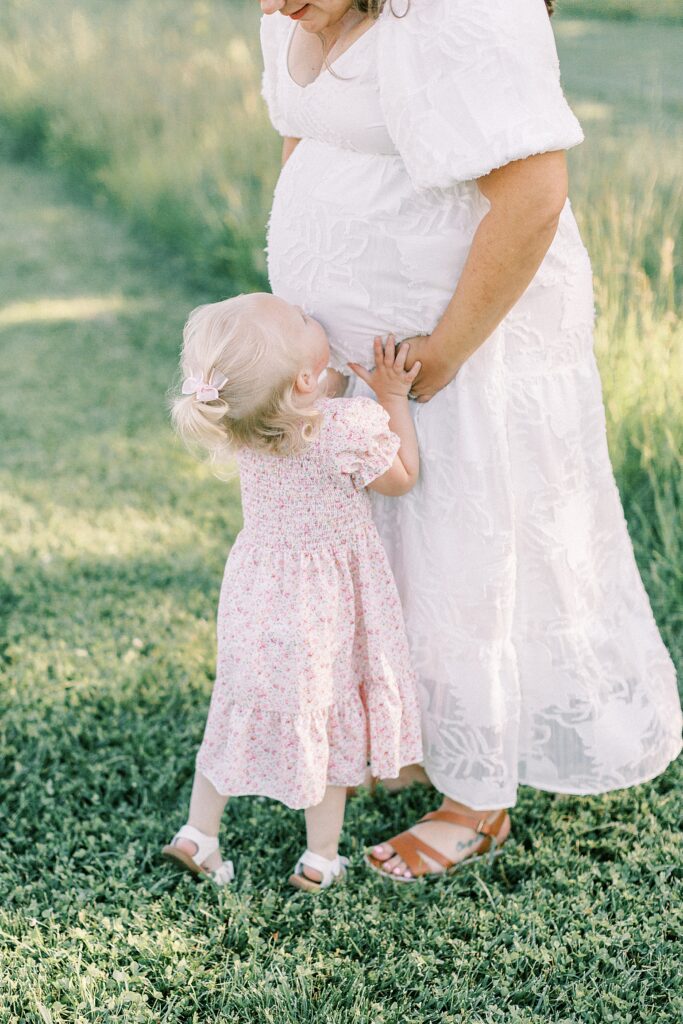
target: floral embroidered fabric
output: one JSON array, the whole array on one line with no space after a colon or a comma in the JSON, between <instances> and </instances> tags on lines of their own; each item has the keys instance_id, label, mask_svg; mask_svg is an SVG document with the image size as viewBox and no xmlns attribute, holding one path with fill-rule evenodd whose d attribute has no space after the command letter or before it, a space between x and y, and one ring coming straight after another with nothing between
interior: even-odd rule
<instances>
[{"instance_id":1,"label":"floral embroidered fabric","mask_svg":"<svg viewBox=\"0 0 683 1024\"><path fill-rule=\"evenodd\" d=\"M555 239L533 283L502 325L433 401L413 407L421 454L421 482L400 500L373 496L375 518L400 591L422 706L426 769L439 789L477 809L513 806L518 782L558 792L589 794L634 784L657 775L681 750L681 714L673 666L659 634L636 566L608 454L600 380L593 352L593 298L590 262L568 202ZM334 366L344 371L349 360L371 367L373 335L394 331L400 339L432 332L453 295L478 225L489 207L472 179L512 160L578 144L582 133L562 94L552 30L542 0L412 0L407 17L395 19L388 4L378 22L305 89L294 83L287 65L287 49L297 25L278 14L263 19L264 93L276 130L302 139L279 176L269 226L268 255L272 291L317 315L329 331ZM367 394L365 385L353 380L350 394Z\"/></svg>"}]
</instances>

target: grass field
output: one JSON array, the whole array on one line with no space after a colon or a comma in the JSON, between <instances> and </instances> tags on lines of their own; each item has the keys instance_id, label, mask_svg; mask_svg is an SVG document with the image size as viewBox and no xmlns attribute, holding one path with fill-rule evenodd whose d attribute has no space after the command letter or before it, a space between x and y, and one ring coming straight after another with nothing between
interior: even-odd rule
<instances>
[{"instance_id":1,"label":"grass field","mask_svg":"<svg viewBox=\"0 0 683 1024\"><path fill-rule=\"evenodd\" d=\"M361 846L432 807L434 796L425 790L352 800L343 840L355 863L350 885L314 903L283 884L304 840L300 815L260 799L236 801L227 811L222 839L237 863L238 883L227 893L170 876L155 854L183 818L212 682L215 604L225 555L240 525L237 486L216 481L171 439L164 404L186 311L202 300L259 283L264 213L277 153L258 102L256 61L246 22L228 5L130 0L114 8L110 2L8 0L0 12L0 123L6 156L38 156L44 167L7 161L0 166L0 435L0 504L4 526L0 586L0 807L0 1024L255 1024L677 1024L683 1016L681 983L681 762L652 784L586 801L522 790L507 855L498 862L431 885L392 890L359 866ZM600 317L597 341L609 416L610 443L641 569L667 643L681 666L681 366L680 280L673 269L682 241L681 145L673 130L683 102L683 74L675 60L683 30L667 25L557 19L567 87L587 129L589 142L572 156L573 201L595 264Z\"/></svg>"},{"instance_id":2,"label":"grass field","mask_svg":"<svg viewBox=\"0 0 683 1024\"><path fill-rule=\"evenodd\" d=\"M20 156L37 154L101 200L108 200L147 241L162 242L165 253L180 254L197 281L231 282L235 288L250 288L256 280L265 285L263 229L275 178L279 147L260 97L260 59L257 4L252 0L207 0L195 3L160 0L127 0L119 5L101 0L54 0L7 0L0 13L0 137L9 151Z\"/></svg>"}]
</instances>

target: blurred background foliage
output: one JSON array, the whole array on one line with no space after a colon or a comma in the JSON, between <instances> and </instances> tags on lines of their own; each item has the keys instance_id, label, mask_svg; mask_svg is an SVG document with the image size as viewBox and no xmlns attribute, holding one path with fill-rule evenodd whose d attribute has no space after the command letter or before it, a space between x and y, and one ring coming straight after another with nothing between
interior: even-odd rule
<instances>
[{"instance_id":1,"label":"blurred background foliage","mask_svg":"<svg viewBox=\"0 0 683 1024\"><path fill-rule=\"evenodd\" d=\"M255 0L4 0L0 15L0 146L12 156L36 158L65 173L78 188L115 208L152 246L161 246L158 258L179 260L188 281L219 294L265 286L265 226L278 167L279 140L270 127L260 94L259 7ZM590 0L591 13L611 16L598 22L572 16L586 10L580 0L561 0L554 24L563 61L564 85L586 128L589 143L571 153L573 202L595 267L600 322L597 347L609 379L608 399L617 467L629 472L643 466L642 452L657 447L662 458L674 458L661 430L679 430L680 415L672 406L671 379L682 277L678 259L683 233L682 157L683 63L680 59L680 31L660 18L683 22L683 0ZM637 436L641 453L635 458L632 443Z\"/></svg>"},{"instance_id":2,"label":"blurred background foliage","mask_svg":"<svg viewBox=\"0 0 683 1024\"><path fill-rule=\"evenodd\" d=\"M162 241L169 252L180 254L201 280L210 275L245 289L264 282L263 233L277 166L278 145L259 94L260 58L256 2L129 0L115 3L92 0L44 2L40 0L5 0L0 15L0 115L6 147L17 156L39 155L52 166L64 169L76 182L114 201L130 222Z\"/></svg>"},{"instance_id":3,"label":"blurred background foliage","mask_svg":"<svg viewBox=\"0 0 683 1024\"><path fill-rule=\"evenodd\" d=\"M619 20L652 20L677 24L683 24L683 3L679 0L558 0L560 13L595 18L607 18Z\"/></svg>"}]
</instances>

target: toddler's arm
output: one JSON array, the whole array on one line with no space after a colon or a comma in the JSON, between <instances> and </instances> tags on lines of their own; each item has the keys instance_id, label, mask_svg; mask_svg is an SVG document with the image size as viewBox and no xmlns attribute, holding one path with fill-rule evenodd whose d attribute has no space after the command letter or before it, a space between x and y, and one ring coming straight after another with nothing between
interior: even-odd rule
<instances>
[{"instance_id":1,"label":"toddler's arm","mask_svg":"<svg viewBox=\"0 0 683 1024\"><path fill-rule=\"evenodd\" d=\"M389 428L400 438L401 446L392 467L369 485L370 489L387 496L399 496L409 492L417 481L419 473L419 457L417 439L409 407L408 396L413 382L419 373L420 363L416 362L408 372L404 367L410 346L405 343L400 345L397 353L394 336L389 336L383 349L381 337L376 337L374 342L375 368L369 371L355 363L348 364L353 371L372 388L378 400L390 416Z\"/></svg>"}]
</instances>

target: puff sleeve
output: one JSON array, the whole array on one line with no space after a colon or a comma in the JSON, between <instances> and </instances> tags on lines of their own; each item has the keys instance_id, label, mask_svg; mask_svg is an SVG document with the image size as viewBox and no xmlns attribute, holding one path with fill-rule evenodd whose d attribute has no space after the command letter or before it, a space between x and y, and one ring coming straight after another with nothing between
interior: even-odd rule
<instances>
[{"instance_id":1,"label":"puff sleeve","mask_svg":"<svg viewBox=\"0 0 683 1024\"><path fill-rule=\"evenodd\" d=\"M389 131L416 188L444 188L482 176L510 162L539 153L570 148L583 141L583 133L562 92L556 44L544 0L412 0L404 18L394 17L388 3L380 21L378 69L382 104Z\"/></svg>"},{"instance_id":2,"label":"puff sleeve","mask_svg":"<svg viewBox=\"0 0 683 1024\"><path fill-rule=\"evenodd\" d=\"M289 134L282 109L278 79L282 49L287 45L288 31L292 23L279 13L270 15L263 15L261 19L260 38L263 60L262 95L265 100L273 127L280 135L285 136Z\"/></svg>"},{"instance_id":3,"label":"puff sleeve","mask_svg":"<svg viewBox=\"0 0 683 1024\"><path fill-rule=\"evenodd\" d=\"M370 398L359 397L348 399L334 399L329 402L328 427L331 447L336 467L340 473L350 475L356 487L360 489L367 486L390 469L400 448L400 438L389 429L389 415L379 403Z\"/></svg>"}]
</instances>

